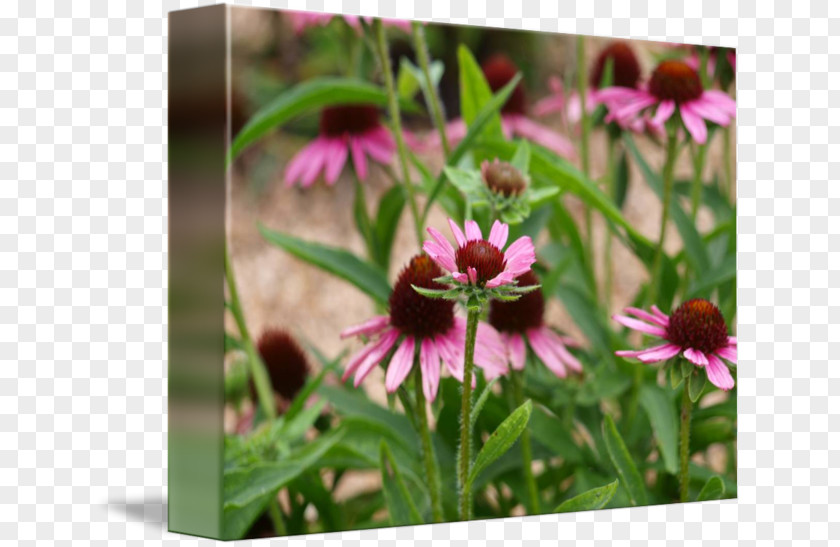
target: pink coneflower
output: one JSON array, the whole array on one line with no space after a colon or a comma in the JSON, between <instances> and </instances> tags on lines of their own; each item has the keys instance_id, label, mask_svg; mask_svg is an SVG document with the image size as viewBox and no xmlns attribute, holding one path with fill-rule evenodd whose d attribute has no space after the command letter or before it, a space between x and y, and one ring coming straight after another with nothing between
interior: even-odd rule
<instances>
[{"instance_id":1,"label":"pink coneflower","mask_svg":"<svg viewBox=\"0 0 840 547\"><path fill-rule=\"evenodd\" d=\"M720 358L737 364L736 337L728 336L727 326L721 313L715 305L705 299L693 299L683 303L669 317L653 305L651 309L652 313L636 308L625 308L625 313L632 314L638 318L619 315L614 315L613 319L626 327L661 338L667 343L638 351L617 351L616 355L623 357L634 357L645 363L652 363L667 360L681 353L690 362L700 367L704 367L711 383L723 390L728 390L734 387L734 380L728 368Z\"/></svg>"},{"instance_id":2,"label":"pink coneflower","mask_svg":"<svg viewBox=\"0 0 840 547\"><path fill-rule=\"evenodd\" d=\"M654 71L645 89L632 89L620 87L605 88L596 93L596 98L606 104L609 113L605 119L626 127L633 123L646 111L656 106L655 115L646 114L645 122L658 133L663 134L665 123L678 110L684 125L695 141L700 144L705 144L707 137L706 120L726 127L736 115L736 105L734 100L722 91L714 90L704 90L697 72L684 62L676 60L665 60L660 63Z\"/></svg>"},{"instance_id":3,"label":"pink coneflower","mask_svg":"<svg viewBox=\"0 0 840 547\"><path fill-rule=\"evenodd\" d=\"M517 135L542 146L565 158L573 158L575 154L575 147L566 137L559 133L530 119L527 114L527 105L524 85L520 82L515 88L506 102L501 109L501 119L503 132L508 139ZM516 75L518 71L517 67L505 55L496 55L482 65L482 69L491 90L495 93L509 83ZM452 142L460 141L466 135L467 127L462 118L457 118L446 125L447 139ZM439 139L435 136L431 136L430 142L439 145Z\"/></svg>"},{"instance_id":4,"label":"pink coneflower","mask_svg":"<svg viewBox=\"0 0 840 547\"><path fill-rule=\"evenodd\" d=\"M709 46L709 55L707 61L707 74L710 78L714 76L717 68L717 61L719 48L714 46ZM685 63L696 71L699 71L700 65L700 58L697 47L692 47L691 54L685 59ZM725 56L733 73L736 71L736 63L735 50L727 49Z\"/></svg>"},{"instance_id":5,"label":"pink coneflower","mask_svg":"<svg viewBox=\"0 0 840 547\"><path fill-rule=\"evenodd\" d=\"M352 156L353 164L360 180L365 180L368 173L367 156L382 164L387 164L392 160L396 147L392 134L380 123L379 111L375 106L363 105L344 105L324 108L321 113L318 136L292 159L285 171L284 177L287 187L298 183L305 188L311 186L323 170L326 184L331 185L335 183L347 160L348 153Z\"/></svg>"},{"instance_id":6,"label":"pink coneflower","mask_svg":"<svg viewBox=\"0 0 840 547\"><path fill-rule=\"evenodd\" d=\"M529 271L531 266L536 261L534 247L530 237L522 236L509 246L506 252L501 252L508 238L509 226L496 220L493 225L488 240L483 240L480 228L475 221L467 221L465 225L466 236L453 220L449 218L449 224L458 245L457 251L440 232L430 226L427 230L435 241L427 240L423 246L424 251L443 268L451 273L456 282L490 289L513 283L514 279Z\"/></svg>"},{"instance_id":7,"label":"pink coneflower","mask_svg":"<svg viewBox=\"0 0 840 547\"><path fill-rule=\"evenodd\" d=\"M521 370L525 367L527 349L526 342L542 362L559 378L566 378L569 369L579 373L582 369L580 362L568 351L567 345L577 345L572 339L559 335L544 323L543 318L545 304L542 291L538 289L521 296L518 300L508 302L497 300L491 301L488 318L489 322L500 334L506 346L509 362L514 370ZM530 270L518 278L519 284L524 286L539 285L539 279Z\"/></svg>"},{"instance_id":8,"label":"pink coneflower","mask_svg":"<svg viewBox=\"0 0 840 547\"><path fill-rule=\"evenodd\" d=\"M562 82L559 78L552 76L549 80L549 88L553 91L551 95L537 102L534 111L539 116L554 112L565 113L570 123L575 124L581 119L583 106L589 114L595 111L597 103L594 93L602 84L605 69L608 61L612 59L612 86L636 89L641 75L641 69L636 56L632 49L625 41L613 41L601 51L594 62L589 75L589 87L585 95L584 106L577 91L572 91L569 95L567 104Z\"/></svg>"},{"instance_id":9,"label":"pink coneflower","mask_svg":"<svg viewBox=\"0 0 840 547\"><path fill-rule=\"evenodd\" d=\"M291 19L294 30L297 34L301 34L308 28L328 25L334 17L340 17L351 27L357 30L361 30L361 24L360 19L364 19L367 24L371 24L374 17L361 17L354 15L341 15L328 13L306 12L289 12L288 14ZM383 25L398 28L406 32L410 32L411 22L406 20L388 19L382 19Z\"/></svg>"},{"instance_id":10,"label":"pink coneflower","mask_svg":"<svg viewBox=\"0 0 840 547\"><path fill-rule=\"evenodd\" d=\"M454 301L427 298L414 290L411 285L429 289L442 289L447 288L433 280L445 274L432 259L425 255L416 255L399 275L389 300L389 314L375 317L363 323L344 330L340 337L363 336L372 339L350 359L343 375L343 381L355 374L354 385L358 386L371 371L396 347L387 368L385 380L386 392L395 392L411 371L416 351L418 351L424 394L427 400L433 401L437 395L442 361L453 377L463 382L466 321L454 315ZM504 348L498 333L487 324L478 323L475 363L484 370L488 378L499 376L506 371Z\"/></svg>"}]
</instances>

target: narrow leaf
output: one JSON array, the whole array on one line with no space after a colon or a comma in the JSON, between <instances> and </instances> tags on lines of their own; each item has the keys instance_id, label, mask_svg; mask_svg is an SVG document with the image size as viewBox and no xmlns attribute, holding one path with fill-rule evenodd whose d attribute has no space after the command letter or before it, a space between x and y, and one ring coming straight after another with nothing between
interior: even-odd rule
<instances>
[{"instance_id":1,"label":"narrow leaf","mask_svg":"<svg viewBox=\"0 0 840 547\"><path fill-rule=\"evenodd\" d=\"M692 402L697 402L701 396L706 385L707 377L706 372L697 370L687 378L687 386L689 390L689 396Z\"/></svg>"},{"instance_id":2,"label":"narrow leaf","mask_svg":"<svg viewBox=\"0 0 840 547\"><path fill-rule=\"evenodd\" d=\"M493 385L497 382L498 378L495 378L488 382L474 404L470 414L470 420L471 428L474 426L489 395L491 394Z\"/></svg>"},{"instance_id":3,"label":"narrow leaf","mask_svg":"<svg viewBox=\"0 0 840 547\"><path fill-rule=\"evenodd\" d=\"M667 471L672 474L676 474L678 469L678 418L676 409L667 392L662 388L656 385L647 384L642 386L640 393L640 403L648 415L656 440L659 450Z\"/></svg>"},{"instance_id":4,"label":"narrow leaf","mask_svg":"<svg viewBox=\"0 0 840 547\"><path fill-rule=\"evenodd\" d=\"M462 118L467 125L471 124L477 117L479 112L490 100L493 94L480 67L470 51L466 46L460 45L457 52L459 65L459 80L461 92L460 102ZM491 118L484 129L483 135L502 137L501 118L496 112Z\"/></svg>"},{"instance_id":5,"label":"narrow leaf","mask_svg":"<svg viewBox=\"0 0 840 547\"><path fill-rule=\"evenodd\" d=\"M267 241L280 247L300 259L310 263L351 283L383 305L387 304L391 292L391 288L384 273L381 269L361 259L347 251L312 242L307 242L298 238L268 229L260 224L259 229L263 236Z\"/></svg>"},{"instance_id":6,"label":"narrow leaf","mask_svg":"<svg viewBox=\"0 0 840 547\"><path fill-rule=\"evenodd\" d=\"M478 454L474 463L467 484L472 484L475 479L482 471L499 458L513 445L527 426L532 410L532 403L530 398L506 418L491 435Z\"/></svg>"},{"instance_id":7,"label":"narrow leaf","mask_svg":"<svg viewBox=\"0 0 840 547\"><path fill-rule=\"evenodd\" d=\"M604 486L592 489L579 495L565 501L554 510L555 513L560 513L584 511L603 509L616 493L619 482L618 478L614 481Z\"/></svg>"},{"instance_id":8,"label":"narrow leaf","mask_svg":"<svg viewBox=\"0 0 840 547\"><path fill-rule=\"evenodd\" d=\"M380 468L382 476L382 488L392 525L398 526L403 525L422 524L422 519L411 496L387 443L383 440L380 445Z\"/></svg>"},{"instance_id":9,"label":"narrow leaf","mask_svg":"<svg viewBox=\"0 0 840 547\"><path fill-rule=\"evenodd\" d=\"M391 253L398 226L406 201L404 186L396 185L386 192L381 199L378 208L375 224L375 240L377 244L377 257L378 263L386 272L390 261Z\"/></svg>"},{"instance_id":10,"label":"narrow leaf","mask_svg":"<svg viewBox=\"0 0 840 547\"><path fill-rule=\"evenodd\" d=\"M603 425L603 436L610 458L633 505L638 506L647 504L647 494L644 483L635 463L628 451L626 445L616 429L612 416L606 415Z\"/></svg>"},{"instance_id":11,"label":"narrow leaf","mask_svg":"<svg viewBox=\"0 0 840 547\"><path fill-rule=\"evenodd\" d=\"M709 478L695 500L698 501L707 501L724 499L725 491L725 486L722 479L718 476L714 476Z\"/></svg>"}]
</instances>

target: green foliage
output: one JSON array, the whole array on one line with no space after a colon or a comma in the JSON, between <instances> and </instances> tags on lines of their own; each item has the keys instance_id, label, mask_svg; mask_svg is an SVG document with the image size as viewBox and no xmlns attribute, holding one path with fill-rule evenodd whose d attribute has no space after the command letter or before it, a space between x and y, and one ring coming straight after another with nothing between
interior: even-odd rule
<instances>
[{"instance_id":1,"label":"green foliage","mask_svg":"<svg viewBox=\"0 0 840 547\"><path fill-rule=\"evenodd\" d=\"M604 486L592 489L584 493L567 500L555 508L554 512L559 513L585 511L602 509L614 496L618 488L619 480L616 480Z\"/></svg>"},{"instance_id":2,"label":"green foliage","mask_svg":"<svg viewBox=\"0 0 840 547\"><path fill-rule=\"evenodd\" d=\"M622 484L630 498L632 504L638 506L647 504L647 493L644 483L637 467L623 439L619 434L611 417L607 415L604 420L603 429L604 440L612 463L617 472Z\"/></svg>"},{"instance_id":3,"label":"green foliage","mask_svg":"<svg viewBox=\"0 0 840 547\"><path fill-rule=\"evenodd\" d=\"M532 402L529 400L510 414L510 415L496 430L488 439L476 457L470 472L468 483L472 484L477 476L486 468L505 454L521 435L528 423L532 410Z\"/></svg>"}]
</instances>

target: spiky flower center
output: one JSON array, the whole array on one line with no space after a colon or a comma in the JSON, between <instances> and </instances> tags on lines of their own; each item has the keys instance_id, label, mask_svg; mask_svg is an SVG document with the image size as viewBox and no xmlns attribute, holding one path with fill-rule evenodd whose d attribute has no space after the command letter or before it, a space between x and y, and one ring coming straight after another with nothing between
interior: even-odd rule
<instances>
[{"instance_id":1,"label":"spiky flower center","mask_svg":"<svg viewBox=\"0 0 840 547\"><path fill-rule=\"evenodd\" d=\"M429 289L446 289L446 286L433 280L444 275L443 271L428 255L416 255L402 271L398 277L389 300L389 310L391 325L397 328L405 335L426 338L448 332L454 324L454 302L442 299L433 299L423 296L414 290L411 285Z\"/></svg>"},{"instance_id":2,"label":"spiky flower center","mask_svg":"<svg viewBox=\"0 0 840 547\"><path fill-rule=\"evenodd\" d=\"M496 247L487 241L483 240L471 240L457 250L455 258L457 267L460 272L467 273L470 267L476 270L477 277L476 284L482 286L495 277L504 271L505 263L505 258L503 253Z\"/></svg>"},{"instance_id":3,"label":"spiky flower center","mask_svg":"<svg viewBox=\"0 0 840 547\"><path fill-rule=\"evenodd\" d=\"M493 327L500 332L513 333L522 333L528 330L542 325L545 305L542 291L538 289L521 296L518 300L507 302L492 300L490 304L488 320ZM529 271L517 278L518 286L529 286L539 284L539 280L533 272Z\"/></svg>"},{"instance_id":4,"label":"spiky flower center","mask_svg":"<svg viewBox=\"0 0 840 547\"><path fill-rule=\"evenodd\" d=\"M341 136L345 134L361 134L380 126L379 111L375 106L357 105L344 105L324 108L321 113L319 128L322 135L333 136Z\"/></svg>"},{"instance_id":5,"label":"spiky flower center","mask_svg":"<svg viewBox=\"0 0 840 547\"><path fill-rule=\"evenodd\" d=\"M291 401L304 385L309 373L309 367L305 353L293 337L286 330L272 328L263 332L257 343L258 352L266 367L273 390L287 401ZM252 385L252 394L254 390Z\"/></svg>"},{"instance_id":6,"label":"spiky flower center","mask_svg":"<svg viewBox=\"0 0 840 547\"><path fill-rule=\"evenodd\" d=\"M727 346L728 342L728 336L726 323L719 309L712 303L704 299L693 299L683 303L671 314L667 334L668 340L684 349L692 348L704 353L710 353Z\"/></svg>"},{"instance_id":7,"label":"spiky flower center","mask_svg":"<svg viewBox=\"0 0 840 547\"><path fill-rule=\"evenodd\" d=\"M482 70L490 88L494 93L498 91L506 85L516 76L518 69L509 58L500 54L492 57L486 61L482 66ZM518 114L522 115L526 114L526 104L525 89L521 80L514 89L507 101L501 108L502 113L514 114Z\"/></svg>"},{"instance_id":8,"label":"spiky flower center","mask_svg":"<svg viewBox=\"0 0 840 547\"><path fill-rule=\"evenodd\" d=\"M641 69L638 61L631 47L626 42L615 41L601 51L594 63L590 76L590 86L594 88L600 87L604 76L604 71L608 60L612 59L613 64L612 79L612 86L635 88L641 74Z\"/></svg>"},{"instance_id":9,"label":"spiky flower center","mask_svg":"<svg viewBox=\"0 0 840 547\"><path fill-rule=\"evenodd\" d=\"M699 98L703 92L702 84L697 72L682 61L674 60L666 60L661 62L653 72L648 85L649 92L661 100L670 100L679 104Z\"/></svg>"},{"instance_id":10,"label":"spiky flower center","mask_svg":"<svg viewBox=\"0 0 840 547\"><path fill-rule=\"evenodd\" d=\"M486 161L482 163L481 169L482 177L486 185L492 192L503 195L507 197L521 194L527 186L527 181L521 171L508 162L503 162L498 159L491 163Z\"/></svg>"}]
</instances>

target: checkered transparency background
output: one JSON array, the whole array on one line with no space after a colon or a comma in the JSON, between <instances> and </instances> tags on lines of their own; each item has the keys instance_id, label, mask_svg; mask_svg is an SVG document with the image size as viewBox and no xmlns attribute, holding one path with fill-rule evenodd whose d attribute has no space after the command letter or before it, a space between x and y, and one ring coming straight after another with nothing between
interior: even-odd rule
<instances>
[{"instance_id":1,"label":"checkered transparency background","mask_svg":"<svg viewBox=\"0 0 840 547\"><path fill-rule=\"evenodd\" d=\"M198 2L60 2L3 0L0 4L0 432L0 537L27 540L129 540L208 542L165 531L167 218L166 147L166 12L196 6ZM313 546L376 539L384 543L449 540L481 545L520 539L554 546L559 539L590 545L628 539L646 545L684 539L696 544L816 541L840 540L840 396L840 369L837 365L840 307L832 306L840 279L840 230L839 143L840 91L840 38L829 38L829 28L840 29L840 3L830 1L702 2L611 2L603 1L450 2L442 0L392 3L354 0L255 2L246 5L332 11L539 30L715 44L738 47L739 371L739 500L302 537L288 542Z\"/></svg>"}]
</instances>

